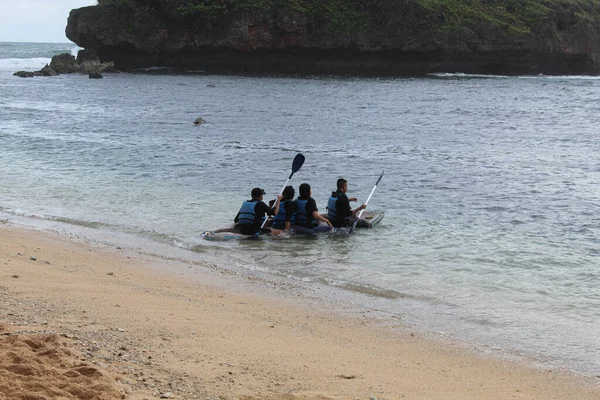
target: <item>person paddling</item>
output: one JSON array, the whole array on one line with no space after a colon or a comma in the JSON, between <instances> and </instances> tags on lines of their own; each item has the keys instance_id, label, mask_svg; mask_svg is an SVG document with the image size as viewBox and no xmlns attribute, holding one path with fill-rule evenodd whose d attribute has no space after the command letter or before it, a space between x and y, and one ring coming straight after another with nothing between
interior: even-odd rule
<instances>
[{"instance_id":1,"label":"person paddling","mask_svg":"<svg viewBox=\"0 0 600 400\"><path fill-rule=\"evenodd\" d=\"M302 183L299 188L299 196L295 201L296 205L295 232L303 234L313 234L317 232L324 232L332 230L332 225L330 221L319 214L316 202L311 196L312 194L311 186L307 183Z\"/></svg>"},{"instance_id":2,"label":"person paddling","mask_svg":"<svg viewBox=\"0 0 600 400\"><path fill-rule=\"evenodd\" d=\"M293 200L295 195L295 189L291 186L286 186L282 193L283 198L281 199L279 209L274 218L273 217L272 228L287 231L289 231L291 227L295 222L296 205Z\"/></svg>"},{"instance_id":3,"label":"person paddling","mask_svg":"<svg viewBox=\"0 0 600 400\"><path fill-rule=\"evenodd\" d=\"M261 229L262 221L268 215L275 215L279 212L280 202L283 196L278 195L273 208L271 208L265 203L263 201L264 190L260 188L253 188L251 192L252 198L244 202L238 213L234 219L234 222L240 224L240 233L247 235L254 235L258 233L282 234L282 230L266 228Z\"/></svg>"},{"instance_id":4,"label":"person paddling","mask_svg":"<svg viewBox=\"0 0 600 400\"><path fill-rule=\"evenodd\" d=\"M357 201L357 198L348 198L346 194L348 188L348 184L346 180L342 178L337 180L337 190L333 192L328 201L327 209L328 211L328 218L334 227L338 228L343 227L351 227L350 218L361 210L365 209L367 205L363 204L355 209L351 209L350 201Z\"/></svg>"}]
</instances>

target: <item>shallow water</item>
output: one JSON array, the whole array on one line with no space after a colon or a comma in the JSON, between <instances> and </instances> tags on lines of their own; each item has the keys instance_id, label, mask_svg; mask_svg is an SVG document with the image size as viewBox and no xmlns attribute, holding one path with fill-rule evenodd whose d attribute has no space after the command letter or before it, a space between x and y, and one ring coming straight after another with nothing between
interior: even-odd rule
<instances>
[{"instance_id":1,"label":"shallow water","mask_svg":"<svg viewBox=\"0 0 600 400\"><path fill-rule=\"evenodd\" d=\"M365 302L433 331L443 331L455 337L532 356L591 375L600 375L600 249L599 242L600 180L598 128L600 124L600 79L585 77L484 77L450 74L410 79L209 76L198 74L114 74L97 81L79 75L26 79L11 76L17 69L40 69L52 54L73 50L74 44L0 44L0 210L7 219L17 215L63 222L68 226L82 225L104 232L120 232L188 250L191 258L200 254L218 258L223 264L285 276L317 285L331 285L364 294ZM322 211L338 176L350 180L350 194L364 201L383 168L387 172L368 208L387 211L381 226L351 235L327 235L316 238L211 244L200 239L201 232L230 222L253 186L262 186L274 197L289 174L291 162L297 151L306 155L306 163L293 179L294 187L307 180ZM198 128L191 123L200 115L208 122Z\"/></svg>"}]
</instances>

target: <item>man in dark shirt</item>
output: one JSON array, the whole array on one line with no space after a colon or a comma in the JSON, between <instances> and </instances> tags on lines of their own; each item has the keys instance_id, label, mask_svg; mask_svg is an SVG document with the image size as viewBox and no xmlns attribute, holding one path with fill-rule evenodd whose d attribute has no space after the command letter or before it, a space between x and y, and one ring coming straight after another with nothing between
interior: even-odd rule
<instances>
[{"instance_id":1,"label":"man in dark shirt","mask_svg":"<svg viewBox=\"0 0 600 400\"><path fill-rule=\"evenodd\" d=\"M333 192L328 202L328 218L335 228L350 226L350 218L360 211L366 208L365 203L353 210L350 205L350 201L357 201L357 198L348 198L346 194L348 188L348 184L346 180L340 177L337 182L337 190Z\"/></svg>"},{"instance_id":2,"label":"man in dark shirt","mask_svg":"<svg viewBox=\"0 0 600 400\"><path fill-rule=\"evenodd\" d=\"M247 235L253 235L257 233L263 233L280 234L281 230L265 228L261 230L261 226L264 218L269 215L275 215L279 212L280 201L282 197L279 194L273 208L270 208L263 200L264 190L260 188L254 188L251 193L252 199L244 202L240 210L234 219L234 223L239 223L241 233Z\"/></svg>"}]
</instances>

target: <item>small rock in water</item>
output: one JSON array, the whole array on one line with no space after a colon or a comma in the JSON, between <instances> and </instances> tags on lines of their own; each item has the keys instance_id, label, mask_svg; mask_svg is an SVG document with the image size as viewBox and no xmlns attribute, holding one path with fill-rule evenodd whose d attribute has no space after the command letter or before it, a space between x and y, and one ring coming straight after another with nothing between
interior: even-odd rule
<instances>
[{"instance_id":1,"label":"small rock in water","mask_svg":"<svg viewBox=\"0 0 600 400\"><path fill-rule=\"evenodd\" d=\"M18 71L13 74L13 76L17 76L23 78L27 78L34 77L34 72L26 71Z\"/></svg>"},{"instance_id":2,"label":"small rock in water","mask_svg":"<svg viewBox=\"0 0 600 400\"><path fill-rule=\"evenodd\" d=\"M203 118L199 117L194 121L194 125L200 125L206 122Z\"/></svg>"},{"instance_id":3,"label":"small rock in water","mask_svg":"<svg viewBox=\"0 0 600 400\"><path fill-rule=\"evenodd\" d=\"M90 73L89 76L90 79L103 79L103 76L99 73Z\"/></svg>"},{"instance_id":4,"label":"small rock in water","mask_svg":"<svg viewBox=\"0 0 600 400\"><path fill-rule=\"evenodd\" d=\"M207 87L210 88L214 88L217 87L213 84L208 84Z\"/></svg>"}]
</instances>

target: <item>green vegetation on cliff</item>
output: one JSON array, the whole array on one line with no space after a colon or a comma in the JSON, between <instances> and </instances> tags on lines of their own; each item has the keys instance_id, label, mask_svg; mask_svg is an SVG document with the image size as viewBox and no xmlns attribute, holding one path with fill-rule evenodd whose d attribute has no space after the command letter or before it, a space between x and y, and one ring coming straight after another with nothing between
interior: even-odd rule
<instances>
[{"instance_id":1,"label":"green vegetation on cliff","mask_svg":"<svg viewBox=\"0 0 600 400\"><path fill-rule=\"evenodd\" d=\"M366 30L375 27L378 20L385 12L388 7L393 7L395 0L97 0L100 6L124 7L135 10L142 9L146 11L152 10L170 19L185 19L201 17L217 20L257 12L266 12L274 10L291 10L303 13L309 17L324 19L332 30L342 32L350 32L354 30Z\"/></svg>"},{"instance_id":2,"label":"green vegetation on cliff","mask_svg":"<svg viewBox=\"0 0 600 400\"><path fill-rule=\"evenodd\" d=\"M423 6L442 14L442 29L452 29L469 28L483 23L495 26L503 27L510 31L518 33L529 33L550 19L555 19L559 29L568 27L570 23L578 18L592 19L600 14L600 2L593 0L416 0Z\"/></svg>"},{"instance_id":3,"label":"green vegetation on cliff","mask_svg":"<svg viewBox=\"0 0 600 400\"><path fill-rule=\"evenodd\" d=\"M202 17L216 20L224 18L235 17L248 13L278 10L293 10L304 14L309 17L326 21L331 31L343 33L376 29L391 8L407 5L407 0L98 0L99 6L123 7L141 13L154 12L171 20L176 20ZM438 16L442 30L467 29L478 31L484 26L502 29L509 33L520 34L529 34L550 20L556 22L559 31L566 28L576 20L582 18L591 20L600 16L600 2L596 0L414 0L414 2Z\"/></svg>"}]
</instances>

